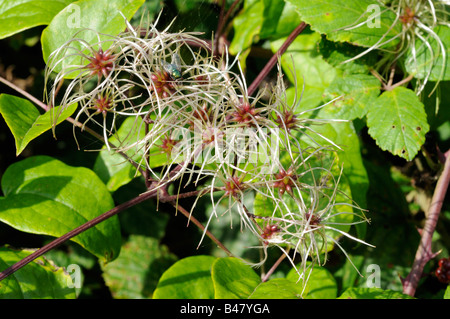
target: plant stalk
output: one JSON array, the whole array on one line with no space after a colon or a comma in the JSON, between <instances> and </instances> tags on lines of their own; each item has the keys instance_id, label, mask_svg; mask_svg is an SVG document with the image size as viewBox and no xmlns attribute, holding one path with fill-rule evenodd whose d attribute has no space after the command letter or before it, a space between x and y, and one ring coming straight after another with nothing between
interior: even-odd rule
<instances>
[{"instance_id":1,"label":"plant stalk","mask_svg":"<svg viewBox=\"0 0 450 319\"><path fill-rule=\"evenodd\" d=\"M432 238L446 194L450 181L450 150L446 152L446 158L443 170L438 180L431 202L424 227L421 234L421 240L417 250L414 262L411 271L403 281L403 293L412 296L414 296L425 266L427 262L436 256L436 254L432 252L431 248Z\"/></svg>"},{"instance_id":2,"label":"plant stalk","mask_svg":"<svg viewBox=\"0 0 450 319\"><path fill-rule=\"evenodd\" d=\"M276 64L279 58L287 49L290 45L301 32L306 28L307 24L304 22L302 22L291 33L286 40L279 49L272 57L248 88L248 95L251 96L257 88L261 82L267 75L270 71Z\"/></svg>"}]
</instances>

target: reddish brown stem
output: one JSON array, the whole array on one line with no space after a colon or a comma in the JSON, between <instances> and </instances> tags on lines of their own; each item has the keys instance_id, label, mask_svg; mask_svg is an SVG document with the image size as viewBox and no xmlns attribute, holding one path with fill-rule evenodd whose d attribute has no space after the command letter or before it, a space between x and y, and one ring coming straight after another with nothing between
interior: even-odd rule
<instances>
[{"instance_id":1,"label":"reddish brown stem","mask_svg":"<svg viewBox=\"0 0 450 319\"><path fill-rule=\"evenodd\" d=\"M271 268L262 278L262 282L263 282L267 281L272 274L277 268L281 263L287 256L286 254L282 253L281 255L274 264Z\"/></svg>"},{"instance_id":2,"label":"reddish brown stem","mask_svg":"<svg viewBox=\"0 0 450 319\"><path fill-rule=\"evenodd\" d=\"M425 266L428 261L437 255L431 251L432 238L446 194L450 181L450 150L446 152L446 159L442 173L438 180L429 209L424 227L421 233L421 240L417 250L414 262L411 271L403 281L403 293L412 296L414 296Z\"/></svg>"},{"instance_id":3,"label":"reddish brown stem","mask_svg":"<svg viewBox=\"0 0 450 319\"><path fill-rule=\"evenodd\" d=\"M276 53L269 61L251 84L248 89L248 95L251 96L257 88L262 81L276 64L280 56L286 51L289 46L302 31L306 28L307 24L303 22L288 36L286 40Z\"/></svg>"}]
</instances>

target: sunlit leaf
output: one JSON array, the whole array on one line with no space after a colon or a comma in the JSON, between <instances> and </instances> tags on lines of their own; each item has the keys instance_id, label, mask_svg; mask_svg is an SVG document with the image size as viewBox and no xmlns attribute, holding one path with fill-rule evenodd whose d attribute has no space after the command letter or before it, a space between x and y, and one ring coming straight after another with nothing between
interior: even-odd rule
<instances>
[{"instance_id":1,"label":"sunlit leaf","mask_svg":"<svg viewBox=\"0 0 450 319\"><path fill-rule=\"evenodd\" d=\"M369 134L375 139L378 146L383 149L408 160L412 160L425 141L425 135L429 130L425 111L423 105L413 91L403 87L396 87L394 90L387 91L382 94L370 104L367 116L367 124L369 128Z\"/></svg>"},{"instance_id":2,"label":"sunlit leaf","mask_svg":"<svg viewBox=\"0 0 450 319\"><path fill-rule=\"evenodd\" d=\"M177 262L164 272L159 281L156 289L153 295L153 299L212 299L214 296L214 289L211 277L211 267L216 258L212 256L202 256L193 256L182 259Z\"/></svg>"},{"instance_id":3,"label":"sunlit leaf","mask_svg":"<svg viewBox=\"0 0 450 319\"><path fill-rule=\"evenodd\" d=\"M52 112L57 112L59 115L56 125L60 123L73 114L78 104L73 104L65 108L60 112L60 107L56 107L55 109L41 115L37 108L29 101L18 97L6 94L0 94L0 112L11 131L15 139L16 145L16 155L19 155L31 141L52 128L55 123L52 120Z\"/></svg>"},{"instance_id":4,"label":"sunlit leaf","mask_svg":"<svg viewBox=\"0 0 450 319\"><path fill-rule=\"evenodd\" d=\"M299 276L296 269L291 269L286 277L289 280L297 284L298 290L302 292L302 297L306 299L335 299L337 295L338 288L337 287L337 283L332 274L325 268L316 265L315 267L310 268L306 271L305 275L308 279L306 285L303 290L302 283L304 281L299 281Z\"/></svg>"},{"instance_id":5,"label":"sunlit leaf","mask_svg":"<svg viewBox=\"0 0 450 319\"><path fill-rule=\"evenodd\" d=\"M367 47L385 42L387 47L391 47L397 44L399 39L394 39L401 32L401 23L395 23L395 14L391 11L386 9L380 1L372 0L350 0L346 1L332 0L286 0L294 5L302 20L309 24L313 30L326 35L331 41L347 42Z\"/></svg>"},{"instance_id":6,"label":"sunlit leaf","mask_svg":"<svg viewBox=\"0 0 450 319\"><path fill-rule=\"evenodd\" d=\"M21 231L36 234L43 234L58 237L89 221L114 207L114 203L109 192L99 178L89 169L82 167L73 167L47 156L34 156L26 159L9 166L2 177L1 184L5 197L0 198L0 221L5 223ZM107 262L117 257L120 250L121 236L117 216L113 217L87 230L71 239L93 254Z\"/></svg>"},{"instance_id":7,"label":"sunlit leaf","mask_svg":"<svg viewBox=\"0 0 450 319\"><path fill-rule=\"evenodd\" d=\"M49 0L45 1L37 0L23 0L19 1L15 0L4 0L0 2L0 16L2 17L2 21L0 24L0 39L4 38L25 30L36 26L49 24L55 15L75 0Z\"/></svg>"},{"instance_id":8,"label":"sunlit leaf","mask_svg":"<svg viewBox=\"0 0 450 319\"><path fill-rule=\"evenodd\" d=\"M246 265L239 259L227 257L218 259L214 263L212 269L212 278L214 285L215 299L239 299L248 298L254 290L261 282L261 280L254 270L250 266Z\"/></svg>"}]
</instances>

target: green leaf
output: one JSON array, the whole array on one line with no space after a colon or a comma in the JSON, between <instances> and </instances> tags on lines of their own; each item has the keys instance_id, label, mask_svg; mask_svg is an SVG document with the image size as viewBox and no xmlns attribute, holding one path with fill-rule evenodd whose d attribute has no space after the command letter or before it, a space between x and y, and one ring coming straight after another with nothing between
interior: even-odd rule
<instances>
[{"instance_id":1,"label":"green leaf","mask_svg":"<svg viewBox=\"0 0 450 319\"><path fill-rule=\"evenodd\" d=\"M307 270L306 277L309 275L308 280L304 289L302 297L306 299L335 299L337 296L337 285L336 281L331 273L326 269L322 267L318 266L314 266L311 270ZM285 278L297 284L298 288L302 293L301 282L302 281L298 281L299 277L298 273L295 269L291 269Z\"/></svg>"},{"instance_id":2,"label":"green leaf","mask_svg":"<svg viewBox=\"0 0 450 319\"><path fill-rule=\"evenodd\" d=\"M48 156L34 156L10 165L3 175L1 183L5 197L0 198L0 220L5 223L21 231L37 234L43 234L58 237L89 221L114 207L114 203L109 192L99 178L89 169L82 167L72 167ZM71 239L93 254L107 262L117 257L120 251L121 239L120 229L116 215Z\"/></svg>"},{"instance_id":3,"label":"green leaf","mask_svg":"<svg viewBox=\"0 0 450 319\"><path fill-rule=\"evenodd\" d=\"M363 52L366 49L355 46L349 43L334 42L329 40L323 35L319 45L319 51L325 61L338 70L342 72L342 76L357 74L367 74L372 67L373 69L375 64L378 60L378 54L374 51L372 51L355 60L349 61L353 57Z\"/></svg>"},{"instance_id":4,"label":"green leaf","mask_svg":"<svg viewBox=\"0 0 450 319\"><path fill-rule=\"evenodd\" d=\"M103 277L114 298L119 299L125 298L132 299L151 298L160 277L166 269L176 261L176 257L169 252L166 246L160 245L156 239L143 236L131 235L122 247L120 256L115 260L102 267L103 273Z\"/></svg>"},{"instance_id":5,"label":"green leaf","mask_svg":"<svg viewBox=\"0 0 450 319\"><path fill-rule=\"evenodd\" d=\"M100 41L108 39L110 40L102 44L104 51L108 48L111 43L111 36L114 36L125 30L126 25L123 17L121 13L129 20L139 8L143 4L144 0L81 0L69 5L56 15L52 21L43 32L41 37L43 57L46 64L51 53L62 46L76 35L78 41L72 43L72 46L78 48L81 52L85 49L82 39L91 45L99 42L96 31L110 36L101 36ZM63 61L57 65L54 71L58 72L68 66L80 64L77 57L65 57ZM74 73L70 76L76 76Z\"/></svg>"},{"instance_id":6,"label":"green leaf","mask_svg":"<svg viewBox=\"0 0 450 319\"><path fill-rule=\"evenodd\" d=\"M383 93L369 105L369 110L367 116L367 124L369 128L369 134L375 139L377 144L382 150L386 150L410 161L414 158L418 151L425 141L425 135L429 129L425 111L423 105L413 91L403 87L397 87L392 90Z\"/></svg>"},{"instance_id":7,"label":"green leaf","mask_svg":"<svg viewBox=\"0 0 450 319\"><path fill-rule=\"evenodd\" d=\"M299 16L295 10L293 5L289 2L285 2L283 7L283 11L282 11L275 29L273 34L271 34L265 30L267 24L265 22L261 31L261 37L265 38L269 36L272 38L282 37L287 36L302 22ZM273 28L269 29L273 31Z\"/></svg>"},{"instance_id":8,"label":"green leaf","mask_svg":"<svg viewBox=\"0 0 450 319\"><path fill-rule=\"evenodd\" d=\"M192 10L197 10L200 5L205 1L203 0L193 0L189 1L181 0L174 0L174 4L175 4L177 9L180 13L184 13L189 11Z\"/></svg>"},{"instance_id":9,"label":"green leaf","mask_svg":"<svg viewBox=\"0 0 450 319\"><path fill-rule=\"evenodd\" d=\"M373 0L349 0L345 1L335 0L286 0L294 5L302 20L310 25L312 29L322 34L326 34L329 40L341 42L347 42L358 45L368 47L375 45L378 42L382 43L389 41L386 47L390 47L394 46L398 43L398 39L394 39L401 31L401 24L397 22L391 30L390 28L394 23L396 16L392 11L386 9L379 1ZM362 25L349 29L349 27L355 26L361 23Z\"/></svg>"},{"instance_id":10,"label":"green leaf","mask_svg":"<svg viewBox=\"0 0 450 319\"><path fill-rule=\"evenodd\" d=\"M99 153L95 162L93 170L102 180L106 185L109 191L113 192L122 186L126 184L139 175L136 167L134 166L115 150L109 151L105 146ZM108 141L116 146L134 144L145 137L144 123L140 117L127 117L122 124L119 129ZM150 148L149 161L150 167L155 168L167 164L170 160L159 148L157 143ZM142 147L138 145L134 148L128 150L124 153L136 163L141 163L142 159Z\"/></svg>"},{"instance_id":11,"label":"green leaf","mask_svg":"<svg viewBox=\"0 0 450 319\"><path fill-rule=\"evenodd\" d=\"M430 126L430 131L437 131L439 126L443 124L449 125L450 113L450 107L446 107L450 104L450 94L447 93L450 92L450 81L441 81L431 95L430 94L435 87L436 82L428 82L423 91L421 100L424 104L427 115L427 121ZM446 140L446 138L442 138L441 140Z\"/></svg>"},{"instance_id":12,"label":"green leaf","mask_svg":"<svg viewBox=\"0 0 450 319\"><path fill-rule=\"evenodd\" d=\"M405 59L405 65L407 73L414 74L414 78L423 79L429 76L428 81L445 81L450 80L450 63L448 63L448 57L450 53L450 27L442 25L435 28L433 31L436 37L438 37L442 43L443 47L442 49L437 40L431 35L427 38L428 42L426 45L420 38L416 39L415 47L409 49ZM445 53L445 62L443 59ZM430 50L431 47L432 53Z\"/></svg>"},{"instance_id":13,"label":"green leaf","mask_svg":"<svg viewBox=\"0 0 450 319\"><path fill-rule=\"evenodd\" d=\"M261 283L261 279L251 267L243 263L240 259L230 257L217 259L214 263L212 269L212 278L214 285L215 295L215 299L244 299L250 297L257 286Z\"/></svg>"},{"instance_id":14,"label":"green leaf","mask_svg":"<svg viewBox=\"0 0 450 319\"><path fill-rule=\"evenodd\" d=\"M236 55L241 52L251 47L253 43L258 41L258 35L260 31L263 20L263 14L264 6L262 1L258 0L246 0L244 3L244 8L242 12L233 20L233 25L235 32L233 39L230 44L229 50L232 55Z\"/></svg>"},{"instance_id":15,"label":"green leaf","mask_svg":"<svg viewBox=\"0 0 450 319\"><path fill-rule=\"evenodd\" d=\"M22 31L36 26L49 24L55 15L74 0L49 0L45 1L39 0L24 0L20 1L14 0L5 0L0 3L0 16L2 17L2 21L0 25L0 39L2 39Z\"/></svg>"},{"instance_id":16,"label":"green leaf","mask_svg":"<svg viewBox=\"0 0 450 319\"><path fill-rule=\"evenodd\" d=\"M333 205L328 212L334 216L327 220L327 226L334 228L315 232L314 238L322 252L333 250L334 242L343 236L338 230L347 233L350 229L351 223L363 221L354 217L362 215L361 209L350 207L355 204L365 208L365 196L368 186L367 176L361 158L358 138L352 124L340 122L327 124L310 126L312 129L328 138L343 148L336 153L328 152L315 157L308 160L312 167L322 167L329 170L337 180L343 170L338 186L338 190L333 201ZM255 196L254 210L256 215L265 216L274 212L285 212L281 215L289 214L287 210L293 212L298 211L298 204L287 194L283 194L283 207L275 208L273 201L259 193ZM336 184L327 178L327 174L322 175L317 171L305 173L302 177L303 182L310 181L311 185L316 181L323 181L327 183L328 189L325 194L317 198L316 202L317 206L312 209L319 211L327 206ZM358 228L360 239L364 240L365 222ZM323 235L327 237L327 245L322 247ZM306 196L302 199L306 203L312 201ZM319 140L324 145L329 145L325 140ZM323 114L321 111L319 118L327 118ZM295 241L290 243L296 245Z\"/></svg>"},{"instance_id":17,"label":"green leaf","mask_svg":"<svg viewBox=\"0 0 450 319\"><path fill-rule=\"evenodd\" d=\"M443 299L450 299L450 285L448 285L446 289L444 294Z\"/></svg>"},{"instance_id":18,"label":"green leaf","mask_svg":"<svg viewBox=\"0 0 450 319\"><path fill-rule=\"evenodd\" d=\"M102 151L100 151L96 159L93 169L94 171L106 185L109 191L113 192L122 186L126 184L139 175L139 173L135 167L120 154L112 150L110 151L104 146ZM116 146L118 146L123 143L134 143L145 136L144 128L142 125L143 121L137 117L127 117L118 130L113 136L108 139L108 142ZM137 163L139 163L142 158L142 152L140 152L135 149L132 149L125 153Z\"/></svg>"},{"instance_id":19,"label":"green leaf","mask_svg":"<svg viewBox=\"0 0 450 319\"><path fill-rule=\"evenodd\" d=\"M276 278L270 280L266 282L261 283L254 291L250 296L250 299L300 299L300 296L297 285L293 282L284 278Z\"/></svg>"},{"instance_id":20,"label":"green leaf","mask_svg":"<svg viewBox=\"0 0 450 319\"><path fill-rule=\"evenodd\" d=\"M58 265L63 267L67 267L72 264L77 264L83 269L90 270L98 264L98 261L96 257L74 242L68 241L58 247L60 248L51 250L44 254L44 257L53 261Z\"/></svg>"},{"instance_id":21,"label":"green leaf","mask_svg":"<svg viewBox=\"0 0 450 319\"><path fill-rule=\"evenodd\" d=\"M295 39L281 58L281 64L286 75L290 82L297 84L298 96L302 94L303 85L304 89L302 100L300 104L303 110L311 109L317 106L321 103L325 89L332 83L336 75L336 70L326 62L323 59L318 53L317 49L317 45L320 40L320 34L316 33L310 34L301 34ZM277 51L285 41L285 38L271 42L271 48L273 52Z\"/></svg>"},{"instance_id":22,"label":"green leaf","mask_svg":"<svg viewBox=\"0 0 450 319\"><path fill-rule=\"evenodd\" d=\"M413 297L401 293L396 291L390 290L385 290L378 288L349 288L337 299L413 299Z\"/></svg>"},{"instance_id":23,"label":"green leaf","mask_svg":"<svg viewBox=\"0 0 450 319\"><path fill-rule=\"evenodd\" d=\"M72 280L71 276L65 272L62 268L56 266L50 261L42 257L39 257L27 265L23 268L18 270L0 282L0 299L72 299L76 298L75 293L75 289L70 287ZM33 251L25 250L18 251L5 247L0 247L0 269L3 270L11 266L31 254Z\"/></svg>"},{"instance_id":24,"label":"green leaf","mask_svg":"<svg viewBox=\"0 0 450 319\"><path fill-rule=\"evenodd\" d=\"M264 39L270 37L276 33L277 26L279 22L282 18L281 16L284 10L285 3L284 0L263 0L263 16L262 14L263 19L261 28L260 33L260 37Z\"/></svg>"},{"instance_id":25,"label":"green leaf","mask_svg":"<svg viewBox=\"0 0 450 319\"><path fill-rule=\"evenodd\" d=\"M367 106L377 98L380 93L381 83L374 76L362 74L356 74L348 76L336 78L324 92L325 97L330 101L338 97L341 97L327 107L328 112L336 119L352 120L356 118L363 118L367 112Z\"/></svg>"},{"instance_id":26,"label":"green leaf","mask_svg":"<svg viewBox=\"0 0 450 319\"><path fill-rule=\"evenodd\" d=\"M211 277L211 268L216 258L211 256L191 256L178 261L168 269L164 273L161 277L155 290L153 296L154 299L214 299L214 289Z\"/></svg>"},{"instance_id":27,"label":"green leaf","mask_svg":"<svg viewBox=\"0 0 450 319\"><path fill-rule=\"evenodd\" d=\"M60 113L56 125L60 123L73 114L77 107L77 104L73 104L61 111L61 107L57 107L53 110L45 113L41 115L37 108L29 101L18 97L6 94L0 94L0 113L4 118L6 123L10 129L15 139L16 149L16 155L19 155L31 141L45 132L51 129L53 125L52 114L55 112Z\"/></svg>"}]
</instances>

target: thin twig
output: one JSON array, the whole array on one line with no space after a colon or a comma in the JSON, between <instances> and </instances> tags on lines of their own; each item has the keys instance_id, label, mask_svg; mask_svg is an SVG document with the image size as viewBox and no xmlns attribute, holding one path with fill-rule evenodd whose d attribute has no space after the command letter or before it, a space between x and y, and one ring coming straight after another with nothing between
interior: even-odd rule
<instances>
[{"instance_id":1,"label":"thin twig","mask_svg":"<svg viewBox=\"0 0 450 319\"><path fill-rule=\"evenodd\" d=\"M415 77L413 76L415 75L411 74L409 76L398 82L390 86L388 86L387 85L386 90L392 90L397 87L409 82L410 81Z\"/></svg>"},{"instance_id":2,"label":"thin twig","mask_svg":"<svg viewBox=\"0 0 450 319\"><path fill-rule=\"evenodd\" d=\"M417 250L414 262L411 271L403 281L403 293L414 297L415 293L424 268L427 262L436 256L436 254L432 252L431 248L432 238L447 191L450 181L450 150L446 152L446 159L444 168L438 180L428 212L424 228L421 233L421 240Z\"/></svg>"},{"instance_id":3,"label":"thin twig","mask_svg":"<svg viewBox=\"0 0 450 319\"><path fill-rule=\"evenodd\" d=\"M205 226L204 226L193 216L185 209L177 203L173 201L173 202L170 203L174 206L173 207L180 211L189 221L194 223L201 230L206 232L205 234L223 250L224 250L227 255L229 256L233 256L231 252L211 233L207 230L205 230Z\"/></svg>"},{"instance_id":4,"label":"thin twig","mask_svg":"<svg viewBox=\"0 0 450 319\"><path fill-rule=\"evenodd\" d=\"M411 74L409 75L405 78L398 82L394 84L392 84L392 78L390 78L387 84L385 83L383 78L379 74L376 70L372 69L370 71L372 75L376 77L380 82L384 91L390 91L397 87L407 83L413 79L415 75Z\"/></svg>"},{"instance_id":5,"label":"thin twig","mask_svg":"<svg viewBox=\"0 0 450 319\"><path fill-rule=\"evenodd\" d=\"M268 280L269 278L279 265L287 256L286 254L282 253L281 255L270 269L262 278L262 282L264 282Z\"/></svg>"}]
</instances>

